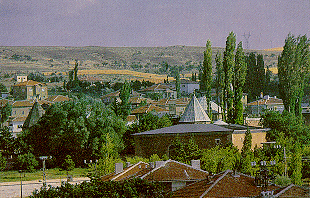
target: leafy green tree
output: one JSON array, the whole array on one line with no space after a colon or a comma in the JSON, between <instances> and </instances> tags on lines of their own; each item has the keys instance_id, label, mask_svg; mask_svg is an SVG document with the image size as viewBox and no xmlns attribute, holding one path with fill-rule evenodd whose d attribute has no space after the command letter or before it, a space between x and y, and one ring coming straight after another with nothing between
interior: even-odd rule
<instances>
[{"instance_id":1,"label":"leafy green tree","mask_svg":"<svg viewBox=\"0 0 310 198\"><path fill-rule=\"evenodd\" d=\"M302 185L302 152L301 147L299 143L296 143L294 146L293 154L292 157L291 166L293 170L291 177L293 183L297 185Z\"/></svg>"},{"instance_id":2,"label":"leafy green tree","mask_svg":"<svg viewBox=\"0 0 310 198\"><path fill-rule=\"evenodd\" d=\"M11 106L8 102L6 105L1 108L1 117L0 119L1 127L5 121L6 122L11 114L12 110L12 104Z\"/></svg>"},{"instance_id":3,"label":"leafy green tree","mask_svg":"<svg viewBox=\"0 0 310 198\"><path fill-rule=\"evenodd\" d=\"M301 104L304 93L303 93L305 78L306 75L309 70L309 48L310 42L306 36L300 36L296 38L293 35L289 34L285 41L285 44L282 52L278 59L278 68L279 84L280 96L283 101L285 109L290 112L297 116L301 116Z\"/></svg>"},{"instance_id":4,"label":"leafy green tree","mask_svg":"<svg viewBox=\"0 0 310 198\"><path fill-rule=\"evenodd\" d=\"M182 142L178 137L175 142L174 140L173 147L173 148L170 153L169 157L174 160L188 164L191 164L191 160L196 160L201 158L201 151L198 146L195 142L193 138L192 138L187 142Z\"/></svg>"},{"instance_id":5,"label":"leafy green tree","mask_svg":"<svg viewBox=\"0 0 310 198\"><path fill-rule=\"evenodd\" d=\"M103 144L102 145L100 152L99 160L97 165L97 169L100 177L101 176L102 176L110 173L114 171L115 165L115 163L121 162L121 160L118 156L118 153L116 149L116 145L114 144L112 139L109 134L107 134L105 143Z\"/></svg>"},{"instance_id":6,"label":"leafy green tree","mask_svg":"<svg viewBox=\"0 0 310 198\"><path fill-rule=\"evenodd\" d=\"M175 87L176 85L177 98L180 98L181 97L180 84L180 76L179 72L176 72L176 74L175 78L176 82Z\"/></svg>"},{"instance_id":7,"label":"leafy green tree","mask_svg":"<svg viewBox=\"0 0 310 198\"><path fill-rule=\"evenodd\" d=\"M238 162L241 157L240 153L236 147L230 146L224 147L216 146L216 147L209 149L204 150L202 153L201 161L202 167L202 169L207 171L211 173L218 173L224 171L228 169L234 170L235 168L236 162ZM238 167L237 171L240 171Z\"/></svg>"},{"instance_id":8,"label":"leafy green tree","mask_svg":"<svg viewBox=\"0 0 310 198\"><path fill-rule=\"evenodd\" d=\"M126 118L130 113L130 106L129 101L130 95L132 91L132 90L129 83L126 80L120 90L120 96L121 102L120 107L121 105L121 110L122 114L121 114L123 119L127 119Z\"/></svg>"},{"instance_id":9,"label":"leafy green tree","mask_svg":"<svg viewBox=\"0 0 310 198\"><path fill-rule=\"evenodd\" d=\"M216 63L216 77L215 82L216 87L217 103L223 110L224 105L223 104L223 97L224 81L223 64L222 56L220 52L218 51L216 55L215 61ZM223 114L223 111L222 112Z\"/></svg>"},{"instance_id":10,"label":"leafy green tree","mask_svg":"<svg viewBox=\"0 0 310 198\"><path fill-rule=\"evenodd\" d=\"M240 125L244 124L243 117L243 106L242 102L243 92L243 87L245 82L246 74L246 67L245 58L242 46L242 42L239 42L237 49L235 58L235 62L233 75L233 79L234 99L234 116L233 123L240 124Z\"/></svg>"},{"instance_id":11,"label":"leafy green tree","mask_svg":"<svg viewBox=\"0 0 310 198\"><path fill-rule=\"evenodd\" d=\"M16 160L16 168L21 170L25 170L31 172L38 166L38 162L35 157L32 153L27 153L25 154L19 155Z\"/></svg>"},{"instance_id":12,"label":"leafy green tree","mask_svg":"<svg viewBox=\"0 0 310 198\"><path fill-rule=\"evenodd\" d=\"M206 95L207 99L209 99L210 101L211 95L210 97L211 92L212 78L212 53L211 42L208 40L206 44L206 49L204 52L204 58L202 70L200 77L200 91L204 94Z\"/></svg>"},{"instance_id":13,"label":"leafy green tree","mask_svg":"<svg viewBox=\"0 0 310 198\"><path fill-rule=\"evenodd\" d=\"M248 127L247 130L245 134L245 137L243 142L243 146L241 150L241 153L243 157L246 153L247 152L251 151L252 143L252 135Z\"/></svg>"},{"instance_id":14,"label":"leafy green tree","mask_svg":"<svg viewBox=\"0 0 310 198\"><path fill-rule=\"evenodd\" d=\"M226 43L226 47L224 53L223 62L224 82L224 106L227 112L227 117L226 115L225 119L227 122L232 123L234 122L234 118L233 99L234 95L233 90L233 84L232 86L233 80L233 70L235 63L234 59L235 55L234 54L236 42L236 37L234 33L230 32L229 36L227 38Z\"/></svg>"},{"instance_id":15,"label":"leafy green tree","mask_svg":"<svg viewBox=\"0 0 310 198\"><path fill-rule=\"evenodd\" d=\"M15 145L15 140L13 136L8 127L5 126L0 128L0 149L4 155L14 154L13 153L15 149L14 143Z\"/></svg>"},{"instance_id":16,"label":"leafy green tree","mask_svg":"<svg viewBox=\"0 0 310 198\"><path fill-rule=\"evenodd\" d=\"M62 168L68 172L68 171L72 171L75 167L75 164L70 155L67 155L62 165Z\"/></svg>"},{"instance_id":17,"label":"leafy green tree","mask_svg":"<svg viewBox=\"0 0 310 198\"><path fill-rule=\"evenodd\" d=\"M51 106L40 119L37 124L32 127L28 130L22 132L22 140L33 149L33 153L37 156L45 155L52 156L56 159L56 165L61 166L62 162L66 155L70 155L77 166L81 165L83 163L83 159L87 159L91 158L98 159L101 146L106 140L105 136L109 133L116 146L115 151L120 152L123 148L123 144L122 137L126 130L125 122L120 118L116 116L112 110L104 105L101 101L97 101L89 98L83 98L60 103L56 103Z\"/></svg>"},{"instance_id":18,"label":"leafy green tree","mask_svg":"<svg viewBox=\"0 0 310 198\"><path fill-rule=\"evenodd\" d=\"M84 182L75 185L63 182L61 186L55 187L50 186L47 188L42 187L40 190L35 190L31 196L29 196L33 198L38 197L69 197L82 198L86 197L93 198L100 197L104 198L127 197L147 197L151 198L164 197L168 197L169 195L162 184L157 182L149 182L145 180L138 178L133 178L135 179L125 180L121 182L111 181L102 181L97 179L93 179L89 182Z\"/></svg>"},{"instance_id":19,"label":"leafy green tree","mask_svg":"<svg viewBox=\"0 0 310 198\"><path fill-rule=\"evenodd\" d=\"M3 154L0 153L0 169L1 171L5 169L7 161L5 157L1 155Z\"/></svg>"},{"instance_id":20,"label":"leafy green tree","mask_svg":"<svg viewBox=\"0 0 310 198\"><path fill-rule=\"evenodd\" d=\"M7 92L8 92L8 91L6 87L3 83L0 83L0 93Z\"/></svg>"}]
</instances>

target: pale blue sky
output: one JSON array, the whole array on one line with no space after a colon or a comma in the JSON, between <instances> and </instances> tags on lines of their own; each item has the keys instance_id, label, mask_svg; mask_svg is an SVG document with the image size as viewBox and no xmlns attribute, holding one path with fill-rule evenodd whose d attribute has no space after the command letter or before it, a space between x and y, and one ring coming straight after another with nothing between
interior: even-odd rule
<instances>
[{"instance_id":1,"label":"pale blue sky","mask_svg":"<svg viewBox=\"0 0 310 198\"><path fill-rule=\"evenodd\" d=\"M243 33L251 33L248 46L253 49L262 49L282 46L286 37L290 32L295 35L306 34L310 37L310 0L178 0L0 0L0 45L5 46L98 46L166 46L177 45L204 46L207 40L211 40L213 47L224 47L226 38L231 30L237 34L237 41L244 41Z\"/></svg>"}]
</instances>

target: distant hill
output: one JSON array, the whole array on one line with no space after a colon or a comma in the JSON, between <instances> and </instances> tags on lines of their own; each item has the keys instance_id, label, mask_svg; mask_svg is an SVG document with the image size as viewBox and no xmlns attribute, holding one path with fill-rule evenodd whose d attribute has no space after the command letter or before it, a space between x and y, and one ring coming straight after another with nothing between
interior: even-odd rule
<instances>
[{"instance_id":1,"label":"distant hill","mask_svg":"<svg viewBox=\"0 0 310 198\"><path fill-rule=\"evenodd\" d=\"M18 73L27 73L35 71L46 72L66 72L74 66L75 58L80 62L79 70L96 70L117 69L130 70L148 73L162 74L166 75L167 71L163 68L162 64L166 62L173 67L180 69L182 74L189 74L193 72L198 72L198 68L203 59L203 55L204 47L186 46L151 47L98 47L94 46L84 47L8 47L2 46L0 49L0 67L2 71ZM277 57L282 52L274 48L270 50L245 50L245 53L253 52L257 54L264 54L265 65L271 67L276 67L277 63ZM213 60L218 51L223 52L224 48L213 47Z\"/></svg>"}]
</instances>

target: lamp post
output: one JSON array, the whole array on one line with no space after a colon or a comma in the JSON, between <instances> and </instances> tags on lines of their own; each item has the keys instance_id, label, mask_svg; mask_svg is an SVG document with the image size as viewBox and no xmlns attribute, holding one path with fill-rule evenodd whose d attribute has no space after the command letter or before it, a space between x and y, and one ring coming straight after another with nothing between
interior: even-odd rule
<instances>
[{"instance_id":1,"label":"lamp post","mask_svg":"<svg viewBox=\"0 0 310 198\"><path fill-rule=\"evenodd\" d=\"M43 161L43 170L42 168L43 172L43 186L45 189L46 185L46 175L45 171L46 169L45 162L47 159L51 159L53 157L51 156L42 156L38 158L41 158L39 159Z\"/></svg>"},{"instance_id":2,"label":"lamp post","mask_svg":"<svg viewBox=\"0 0 310 198\"><path fill-rule=\"evenodd\" d=\"M97 167L96 169L98 161L97 158L93 163L93 160L88 160L90 161L84 160L84 164L90 164L88 165L95 164L95 177L97 177Z\"/></svg>"},{"instance_id":3,"label":"lamp post","mask_svg":"<svg viewBox=\"0 0 310 198\"><path fill-rule=\"evenodd\" d=\"M21 182L21 198L22 198L23 195L22 190L22 172L24 171L20 170L19 170Z\"/></svg>"},{"instance_id":4,"label":"lamp post","mask_svg":"<svg viewBox=\"0 0 310 198\"><path fill-rule=\"evenodd\" d=\"M267 168L272 167L276 164L276 161L270 161L270 163L269 163L266 161L260 161L260 163L258 164L260 168L255 174L255 183L257 186L261 186L263 190L262 189L262 193L267 192L267 189L269 184L269 180L274 179L274 175L272 171ZM253 161L252 163L251 161L251 166L255 167L257 165L255 161Z\"/></svg>"}]
</instances>

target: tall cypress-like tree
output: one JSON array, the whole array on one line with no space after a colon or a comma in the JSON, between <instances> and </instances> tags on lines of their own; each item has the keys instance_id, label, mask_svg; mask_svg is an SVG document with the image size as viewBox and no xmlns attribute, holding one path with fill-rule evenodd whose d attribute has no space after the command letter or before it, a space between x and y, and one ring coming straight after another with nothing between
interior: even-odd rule
<instances>
[{"instance_id":1,"label":"tall cypress-like tree","mask_svg":"<svg viewBox=\"0 0 310 198\"><path fill-rule=\"evenodd\" d=\"M257 82L257 91L258 95L256 96L260 96L262 92L263 93L265 85L265 70L263 56L264 55L260 54L257 57L257 79L258 77Z\"/></svg>"},{"instance_id":2,"label":"tall cypress-like tree","mask_svg":"<svg viewBox=\"0 0 310 198\"><path fill-rule=\"evenodd\" d=\"M223 98L224 80L223 65L222 54L218 51L215 58L216 66L216 88L217 102L219 106L223 109L224 105L223 104ZM223 111L222 112L223 114Z\"/></svg>"},{"instance_id":3,"label":"tall cypress-like tree","mask_svg":"<svg viewBox=\"0 0 310 198\"><path fill-rule=\"evenodd\" d=\"M120 104L123 117L124 120L130 113L130 106L129 101L130 95L132 90L131 89L130 82L129 84L126 80L120 90L120 94L121 104Z\"/></svg>"},{"instance_id":4,"label":"tall cypress-like tree","mask_svg":"<svg viewBox=\"0 0 310 198\"><path fill-rule=\"evenodd\" d=\"M306 73L309 71L309 46L310 42L305 35L303 36L295 38L293 35L289 34L285 41L284 49L278 59L278 68L279 84L280 96L282 99L284 104L285 110L291 112L297 116L301 116L301 103L303 95L303 91Z\"/></svg>"},{"instance_id":5,"label":"tall cypress-like tree","mask_svg":"<svg viewBox=\"0 0 310 198\"><path fill-rule=\"evenodd\" d=\"M211 42L208 40L206 44L206 49L204 52L204 59L203 63L202 72L200 76L200 91L204 94L205 94L207 99L210 100L211 96L210 95L211 91L212 77L212 53Z\"/></svg>"},{"instance_id":6,"label":"tall cypress-like tree","mask_svg":"<svg viewBox=\"0 0 310 198\"><path fill-rule=\"evenodd\" d=\"M233 123L240 124L240 125L244 124L243 117L243 106L242 102L243 92L243 87L245 82L246 74L246 68L245 57L242 46L242 42L239 42L237 49L235 58L235 62L233 76L233 80L234 100L234 118Z\"/></svg>"},{"instance_id":7,"label":"tall cypress-like tree","mask_svg":"<svg viewBox=\"0 0 310 198\"><path fill-rule=\"evenodd\" d=\"M233 70L235 62L234 61L234 53L236 45L236 37L234 33L230 32L229 36L227 38L226 43L226 47L224 53L223 63L224 79L224 105L227 112L227 116L226 116L225 120L230 123L233 123L234 118L233 101L233 95L234 97L233 91L233 87L232 83L233 77Z\"/></svg>"},{"instance_id":8,"label":"tall cypress-like tree","mask_svg":"<svg viewBox=\"0 0 310 198\"><path fill-rule=\"evenodd\" d=\"M177 70L175 78L176 82L176 84L175 87L176 85L177 98L180 98L181 97L180 86L180 75L178 71Z\"/></svg>"}]
</instances>

